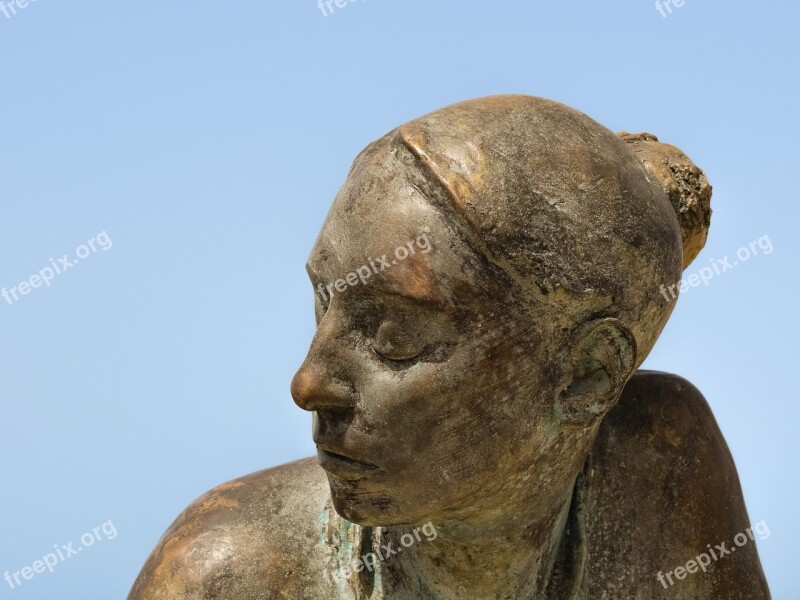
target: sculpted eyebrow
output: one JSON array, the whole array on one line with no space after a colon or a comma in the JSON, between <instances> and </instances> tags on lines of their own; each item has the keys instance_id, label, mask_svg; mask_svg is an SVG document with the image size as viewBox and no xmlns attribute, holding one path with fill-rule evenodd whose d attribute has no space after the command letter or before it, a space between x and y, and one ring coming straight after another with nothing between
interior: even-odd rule
<instances>
[{"instance_id":1,"label":"sculpted eyebrow","mask_svg":"<svg viewBox=\"0 0 800 600\"><path fill-rule=\"evenodd\" d=\"M385 256L379 258L369 258L364 264L349 271L326 276L317 271L315 261L316 257L312 256L306 264L306 271L316 292L326 302L346 292L367 295L378 293L400 297L425 305L441 307L450 305L438 290L435 278L416 268L402 270L396 263Z\"/></svg>"},{"instance_id":2,"label":"sculpted eyebrow","mask_svg":"<svg viewBox=\"0 0 800 600\"><path fill-rule=\"evenodd\" d=\"M447 307L448 303L438 294L423 293L418 289L400 285L401 286L388 285L390 286L375 284L374 293L384 297L393 298L410 305L441 309Z\"/></svg>"}]
</instances>

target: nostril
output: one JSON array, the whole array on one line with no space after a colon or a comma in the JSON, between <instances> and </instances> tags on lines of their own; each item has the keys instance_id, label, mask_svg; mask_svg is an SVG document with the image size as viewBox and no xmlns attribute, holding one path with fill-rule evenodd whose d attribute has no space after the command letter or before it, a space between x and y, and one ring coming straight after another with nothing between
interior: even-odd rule
<instances>
[{"instance_id":1,"label":"nostril","mask_svg":"<svg viewBox=\"0 0 800 600\"><path fill-rule=\"evenodd\" d=\"M291 383L290 392L296 404L304 410L313 411L323 408L344 408L350 406L353 394L350 386L312 365L304 364L295 375Z\"/></svg>"}]
</instances>

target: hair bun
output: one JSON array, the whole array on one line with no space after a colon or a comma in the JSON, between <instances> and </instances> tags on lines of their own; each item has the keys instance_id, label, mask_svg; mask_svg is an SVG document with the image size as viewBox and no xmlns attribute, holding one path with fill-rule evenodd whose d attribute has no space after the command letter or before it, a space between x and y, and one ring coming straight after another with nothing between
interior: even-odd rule
<instances>
[{"instance_id":1,"label":"hair bun","mask_svg":"<svg viewBox=\"0 0 800 600\"><path fill-rule=\"evenodd\" d=\"M703 171L696 166L687 155L674 146L659 142L656 136L648 133L629 134L625 131L618 134L630 147L648 171L665 190L674 209L682 232L683 248L683 265L684 269L692 262L705 244L710 223L711 211L710 203L712 192L712 187Z\"/></svg>"}]
</instances>

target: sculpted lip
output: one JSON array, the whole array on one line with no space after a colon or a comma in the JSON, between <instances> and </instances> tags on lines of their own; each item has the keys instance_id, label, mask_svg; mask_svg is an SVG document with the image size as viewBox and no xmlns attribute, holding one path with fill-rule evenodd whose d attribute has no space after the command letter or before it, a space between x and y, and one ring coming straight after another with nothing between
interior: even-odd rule
<instances>
[{"instance_id":1,"label":"sculpted lip","mask_svg":"<svg viewBox=\"0 0 800 600\"><path fill-rule=\"evenodd\" d=\"M364 476L379 469L377 466L370 463L359 461L338 453L330 451L318 446L318 460L321 467L326 470L334 474Z\"/></svg>"}]
</instances>

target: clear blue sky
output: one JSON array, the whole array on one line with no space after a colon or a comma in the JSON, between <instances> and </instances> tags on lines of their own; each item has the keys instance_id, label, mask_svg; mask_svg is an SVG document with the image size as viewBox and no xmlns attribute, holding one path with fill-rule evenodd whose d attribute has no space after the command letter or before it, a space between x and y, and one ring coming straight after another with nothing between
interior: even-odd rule
<instances>
[{"instance_id":1,"label":"clear blue sky","mask_svg":"<svg viewBox=\"0 0 800 600\"><path fill-rule=\"evenodd\" d=\"M582 110L613 130L650 131L688 152L715 185L713 222L708 245L693 267L700 268L767 234L775 251L753 257L683 296L646 367L683 374L707 395L736 459L752 521L766 520L772 534L759 548L776 600L800 597L795 554L799 535L797 442L800 414L791 357L797 354L798 165L798 5L794 2L713 2L690 0L663 18L650 0L615 2L471 2L448 0L357 0L325 18L313 0L254 2L122 2L37 0L8 18L0 12L0 257L0 285L10 288L77 249L87 257L10 305L0 297L0 467L0 574L21 568L111 519L118 532L13 590L0 580L0 598L105 600L124 597L149 551L165 528L194 497L226 479L312 454L309 416L294 406L287 389L313 335L312 294L303 266L331 200L359 149L400 123L457 100L497 93L524 93L556 99ZM78 248L104 230L113 244L109 250Z\"/></svg>"}]
</instances>

